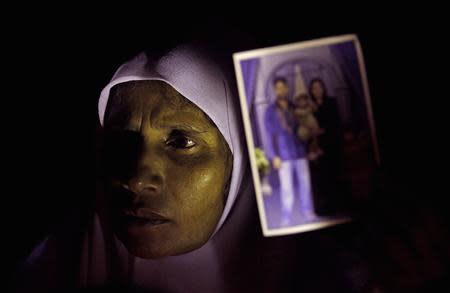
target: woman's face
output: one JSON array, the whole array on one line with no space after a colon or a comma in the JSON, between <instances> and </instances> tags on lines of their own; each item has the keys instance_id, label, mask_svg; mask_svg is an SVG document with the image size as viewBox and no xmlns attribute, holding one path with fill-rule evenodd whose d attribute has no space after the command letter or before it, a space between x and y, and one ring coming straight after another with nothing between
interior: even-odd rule
<instances>
[{"instance_id":1,"label":"woman's face","mask_svg":"<svg viewBox=\"0 0 450 293\"><path fill-rule=\"evenodd\" d=\"M168 84L160 81L137 81L120 84L112 89L105 118L105 172L107 197L110 203L113 226L117 235L127 248L131 254L144 258L154 258L185 253L200 247L208 241L218 222L223 210L232 167L232 156L227 144L218 129L200 109L185 98Z\"/></svg>"},{"instance_id":2,"label":"woman's face","mask_svg":"<svg viewBox=\"0 0 450 293\"><path fill-rule=\"evenodd\" d=\"M311 92L314 97L319 100L322 100L324 95L324 90L322 85L320 81L316 81L312 84L311 88Z\"/></svg>"}]
</instances>

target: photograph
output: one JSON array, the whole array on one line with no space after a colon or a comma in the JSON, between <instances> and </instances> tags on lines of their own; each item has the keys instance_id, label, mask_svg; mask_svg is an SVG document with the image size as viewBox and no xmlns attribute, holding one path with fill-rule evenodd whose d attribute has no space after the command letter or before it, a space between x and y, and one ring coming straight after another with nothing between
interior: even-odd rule
<instances>
[{"instance_id":1,"label":"photograph","mask_svg":"<svg viewBox=\"0 0 450 293\"><path fill-rule=\"evenodd\" d=\"M233 57L251 166L262 230L265 236L285 235L315 230L351 221L351 206L367 198L369 182L375 168L380 162L368 84L362 51L357 35L343 35L235 53Z\"/></svg>"}]
</instances>

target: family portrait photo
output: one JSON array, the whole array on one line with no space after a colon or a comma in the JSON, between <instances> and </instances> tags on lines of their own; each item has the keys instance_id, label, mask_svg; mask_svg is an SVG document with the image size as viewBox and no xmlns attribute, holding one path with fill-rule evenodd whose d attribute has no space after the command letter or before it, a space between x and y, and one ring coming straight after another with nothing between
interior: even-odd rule
<instances>
[{"instance_id":1,"label":"family portrait photo","mask_svg":"<svg viewBox=\"0 0 450 293\"><path fill-rule=\"evenodd\" d=\"M374 167L379 163L379 158L369 93L362 52L356 35L345 35L237 53L233 55L253 176L263 232L267 236L279 235L309 231L351 221L348 212L353 203L368 196L366 188Z\"/></svg>"}]
</instances>

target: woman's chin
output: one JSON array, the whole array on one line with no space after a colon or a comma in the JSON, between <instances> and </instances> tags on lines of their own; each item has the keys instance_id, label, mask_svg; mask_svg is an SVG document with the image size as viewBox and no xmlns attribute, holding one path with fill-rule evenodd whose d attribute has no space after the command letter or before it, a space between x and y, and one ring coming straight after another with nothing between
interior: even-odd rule
<instances>
[{"instance_id":1,"label":"woman's chin","mask_svg":"<svg viewBox=\"0 0 450 293\"><path fill-rule=\"evenodd\" d=\"M119 240L122 242L129 253L134 256L145 259L155 259L162 258L173 255L176 252L167 241L158 241L154 239L146 241L141 238L137 238L127 235L118 235Z\"/></svg>"},{"instance_id":2,"label":"woman's chin","mask_svg":"<svg viewBox=\"0 0 450 293\"><path fill-rule=\"evenodd\" d=\"M142 244L144 245L133 243L129 243L124 243L124 244L130 254L136 257L147 259L158 259L173 256L181 255L186 254L192 251L201 247L202 245L197 247L185 248L171 248L164 244L159 245L157 244Z\"/></svg>"},{"instance_id":3,"label":"woman's chin","mask_svg":"<svg viewBox=\"0 0 450 293\"><path fill-rule=\"evenodd\" d=\"M181 238L172 240L166 237L163 239L159 238L145 237L127 234L119 233L117 236L124 245L130 254L137 257L145 259L157 259L172 256L182 255L200 248L207 242L207 239L193 243L184 243Z\"/></svg>"},{"instance_id":4,"label":"woman's chin","mask_svg":"<svg viewBox=\"0 0 450 293\"><path fill-rule=\"evenodd\" d=\"M129 253L134 256L137 257L145 259L157 259L167 257L171 255L170 251L167 251L167 249L152 246L130 245L125 245Z\"/></svg>"}]
</instances>

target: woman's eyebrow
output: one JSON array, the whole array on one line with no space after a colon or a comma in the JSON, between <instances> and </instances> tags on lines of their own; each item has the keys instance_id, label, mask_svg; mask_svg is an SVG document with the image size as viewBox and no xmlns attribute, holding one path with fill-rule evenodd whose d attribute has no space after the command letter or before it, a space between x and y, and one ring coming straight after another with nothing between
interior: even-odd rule
<instances>
[{"instance_id":1,"label":"woman's eyebrow","mask_svg":"<svg viewBox=\"0 0 450 293\"><path fill-rule=\"evenodd\" d=\"M188 132L203 133L207 132L208 131L204 128L197 127L191 124L181 123L163 123L159 124L158 122L157 127L158 128L176 130L180 130Z\"/></svg>"}]
</instances>

